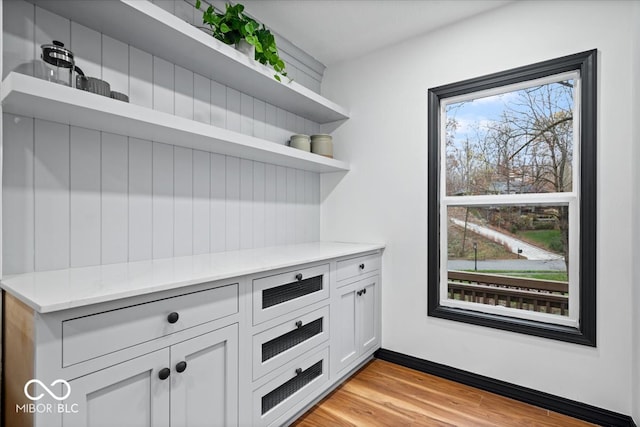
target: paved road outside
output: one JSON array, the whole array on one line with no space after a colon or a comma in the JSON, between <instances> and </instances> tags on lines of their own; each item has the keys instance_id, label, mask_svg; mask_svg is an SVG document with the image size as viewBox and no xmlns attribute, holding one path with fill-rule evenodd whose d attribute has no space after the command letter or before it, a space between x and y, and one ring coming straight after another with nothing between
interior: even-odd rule
<instances>
[{"instance_id":1,"label":"paved road outside","mask_svg":"<svg viewBox=\"0 0 640 427\"><path fill-rule=\"evenodd\" d=\"M538 260L516 259L514 260L479 260L477 263L478 270L533 270L566 271L564 260ZM448 270L474 270L474 260L448 260Z\"/></svg>"},{"instance_id":2,"label":"paved road outside","mask_svg":"<svg viewBox=\"0 0 640 427\"><path fill-rule=\"evenodd\" d=\"M552 252L543 249L490 228L477 224L471 222L467 222L467 229L468 229L506 247L513 253L517 254L519 249L521 250L520 255L528 260L538 260L542 261L559 260L564 264L562 256ZM449 218L453 223L464 228L465 222L456 218Z\"/></svg>"}]
</instances>

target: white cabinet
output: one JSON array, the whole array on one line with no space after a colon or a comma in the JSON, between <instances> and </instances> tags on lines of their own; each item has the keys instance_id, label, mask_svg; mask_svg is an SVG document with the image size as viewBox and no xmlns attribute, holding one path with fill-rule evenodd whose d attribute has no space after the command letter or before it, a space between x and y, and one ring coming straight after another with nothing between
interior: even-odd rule
<instances>
[{"instance_id":1,"label":"white cabinet","mask_svg":"<svg viewBox=\"0 0 640 427\"><path fill-rule=\"evenodd\" d=\"M238 426L238 325L232 325L220 330L214 331L175 345L171 347L171 408L170 425L186 427L211 426Z\"/></svg>"},{"instance_id":2,"label":"white cabinet","mask_svg":"<svg viewBox=\"0 0 640 427\"><path fill-rule=\"evenodd\" d=\"M238 328L235 324L171 346L70 381L71 394L67 401L78 403L77 407L63 415L63 427L108 427L117 425L135 427L152 426L156 427L171 426L193 427L206 425L219 426L232 426L238 424Z\"/></svg>"},{"instance_id":3,"label":"white cabinet","mask_svg":"<svg viewBox=\"0 0 640 427\"><path fill-rule=\"evenodd\" d=\"M335 375L341 376L357 365L372 354L380 346L380 288L379 275L375 274L362 279L359 278L355 281L346 281L338 282L334 291L336 295L332 298L331 315L333 320L331 333L332 337L331 351L332 371L335 380ZM379 267L379 258L369 260ZM362 264L360 259L354 259L355 266Z\"/></svg>"},{"instance_id":4,"label":"white cabinet","mask_svg":"<svg viewBox=\"0 0 640 427\"><path fill-rule=\"evenodd\" d=\"M108 427L117 425L135 427L155 426L160 427L169 426L169 416L170 410L169 393L170 383L159 379L158 374L168 363L169 349L163 349L85 376L70 382L71 394L68 401L78 405L73 412L63 415L63 427Z\"/></svg>"}]
</instances>

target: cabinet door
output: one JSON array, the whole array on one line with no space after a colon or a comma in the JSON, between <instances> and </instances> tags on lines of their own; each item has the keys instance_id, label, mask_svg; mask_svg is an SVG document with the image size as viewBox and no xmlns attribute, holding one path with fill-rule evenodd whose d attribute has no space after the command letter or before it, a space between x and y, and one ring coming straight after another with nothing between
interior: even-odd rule
<instances>
[{"instance_id":1,"label":"cabinet door","mask_svg":"<svg viewBox=\"0 0 640 427\"><path fill-rule=\"evenodd\" d=\"M237 426L238 419L238 325L234 324L175 345L171 347L171 427L222 426Z\"/></svg>"},{"instance_id":2,"label":"cabinet door","mask_svg":"<svg viewBox=\"0 0 640 427\"><path fill-rule=\"evenodd\" d=\"M357 294L359 282L356 282L337 289L338 295L334 304L332 304L332 315L331 349L334 372L338 373L351 364L357 358L359 349L358 336L358 319L357 306L359 297Z\"/></svg>"},{"instance_id":3,"label":"cabinet door","mask_svg":"<svg viewBox=\"0 0 640 427\"><path fill-rule=\"evenodd\" d=\"M169 349L163 349L70 381L71 394L65 401L69 409L78 409L76 413L64 413L63 418L63 427L127 426L134 427L168 427L169 414L170 382L159 378L160 369L168 367L169 357ZM79 405L74 408L73 404Z\"/></svg>"},{"instance_id":4,"label":"cabinet door","mask_svg":"<svg viewBox=\"0 0 640 427\"><path fill-rule=\"evenodd\" d=\"M357 296L358 302L357 306L359 311L358 320L360 328L359 331L359 354L361 355L376 349L380 342L379 319L380 314L379 307L380 290L378 284L378 276L373 277L358 282L358 291L363 291L361 295Z\"/></svg>"}]
</instances>

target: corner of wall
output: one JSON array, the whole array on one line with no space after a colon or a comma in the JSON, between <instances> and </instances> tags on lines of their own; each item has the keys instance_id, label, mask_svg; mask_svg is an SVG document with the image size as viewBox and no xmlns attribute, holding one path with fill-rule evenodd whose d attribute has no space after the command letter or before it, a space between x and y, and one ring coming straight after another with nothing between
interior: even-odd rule
<instances>
[{"instance_id":1,"label":"corner of wall","mask_svg":"<svg viewBox=\"0 0 640 427\"><path fill-rule=\"evenodd\" d=\"M632 365L631 369L632 379L632 416L636 424L640 424L640 311L636 309L631 320L632 326ZM632 75L638 76L640 72L640 2L634 2L632 22L637 23L633 26L632 43ZM637 218L640 213L640 170L636 166L633 170L633 196L632 207L633 211L632 217ZM640 287L636 284L640 283L640 267L639 263L633 263L632 282L636 285L632 287L633 299L633 306L640 307ZM633 125L632 132L632 138L634 142L632 150L632 162L636 164L640 163L640 148L638 144L640 137L640 122L636 120ZM637 117L640 113L640 84L637 80L633 80L632 95L631 117ZM633 228L632 246L635 257L640 256L640 224L636 221Z\"/></svg>"}]
</instances>

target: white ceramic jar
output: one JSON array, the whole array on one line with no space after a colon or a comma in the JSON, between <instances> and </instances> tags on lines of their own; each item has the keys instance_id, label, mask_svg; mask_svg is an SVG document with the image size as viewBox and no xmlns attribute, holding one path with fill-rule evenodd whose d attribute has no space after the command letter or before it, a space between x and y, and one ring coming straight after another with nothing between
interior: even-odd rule
<instances>
[{"instance_id":1,"label":"white ceramic jar","mask_svg":"<svg viewBox=\"0 0 640 427\"><path fill-rule=\"evenodd\" d=\"M311 146L309 136L304 134L295 134L290 137L290 146L294 148L309 152L311 150Z\"/></svg>"},{"instance_id":2,"label":"white ceramic jar","mask_svg":"<svg viewBox=\"0 0 640 427\"><path fill-rule=\"evenodd\" d=\"M328 157L333 159L333 151L332 136L327 134L320 134L316 135L311 135L311 152Z\"/></svg>"}]
</instances>

